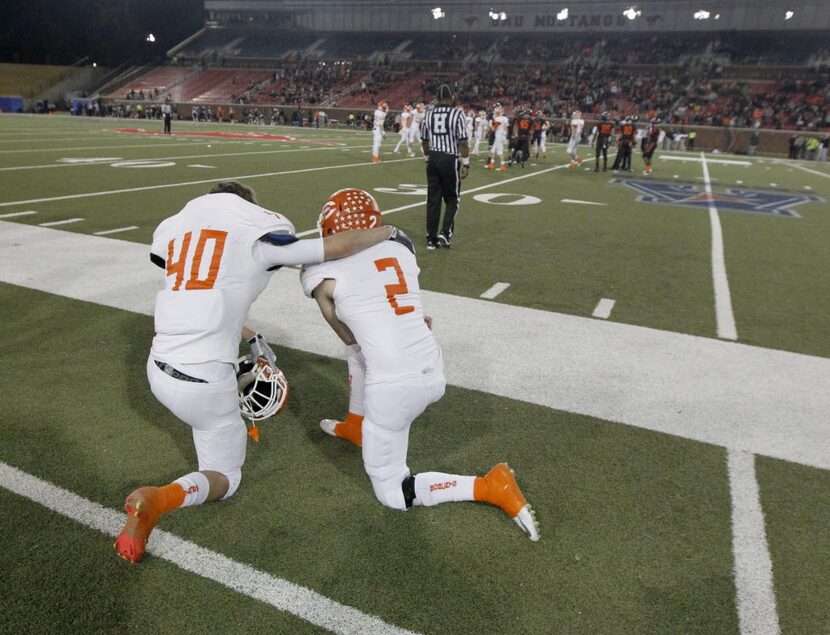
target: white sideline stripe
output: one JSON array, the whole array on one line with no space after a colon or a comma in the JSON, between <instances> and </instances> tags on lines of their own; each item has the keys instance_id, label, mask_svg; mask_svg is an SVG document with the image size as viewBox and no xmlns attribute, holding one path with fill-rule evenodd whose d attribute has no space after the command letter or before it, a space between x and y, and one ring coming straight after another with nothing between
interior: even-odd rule
<instances>
[{"instance_id":1,"label":"white sideline stripe","mask_svg":"<svg viewBox=\"0 0 830 635\"><path fill-rule=\"evenodd\" d=\"M592 316L598 318L605 319L609 318L612 310L615 304L615 300L611 299L603 298L598 302L592 314Z\"/></svg>"},{"instance_id":2,"label":"white sideline stripe","mask_svg":"<svg viewBox=\"0 0 830 635\"><path fill-rule=\"evenodd\" d=\"M413 632L395 627L377 618L336 602L310 589L270 575L160 529L155 529L147 544L148 553L204 578L217 582L236 592L258 600L322 628L341 634L380 633L390 635L409 635ZM117 537L124 522L124 514L102 506L6 464L0 461L0 486L77 522L112 537ZM113 551L112 558L118 558Z\"/></svg>"},{"instance_id":3,"label":"white sideline stripe","mask_svg":"<svg viewBox=\"0 0 830 635\"><path fill-rule=\"evenodd\" d=\"M71 218L55 221L40 223L39 226L44 227L50 227L63 225L75 223L80 222L84 220L83 218Z\"/></svg>"},{"instance_id":4,"label":"white sideline stripe","mask_svg":"<svg viewBox=\"0 0 830 635\"><path fill-rule=\"evenodd\" d=\"M199 168L214 169L217 167L215 166L199 164L192 164L187 166L188 167L195 168Z\"/></svg>"},{"instance_id":5,"label":"white sideline stripe","mask_svg":"<svg viewBox=\"0 0 830 635\"><path fill-rule=\"evenodd\" d=\"M462 190L459 197L483 190L502 186L508 183L533 177L553 171L566 168L568 164L562 164L550 168L499 181L474 188L466 191ZM397 207L381 212L384 216L390 214L418 207L425 207L426 203L426 199L418 202ZM318 233L318 229L315 228L295 234L299 237L303 237ZM617 153L613 153L608 156L613 156ZM385 161L385 163L390 163L393 161Z\"/></svg>"},{"instance_id":6,"label":"white sideline stripe","mask_svg":"<svg viewBox=\"0 0 830 635\"><path fill-rule=\"evenodd\" d=\"M738 340L725 264L724 250L721 226L717 208L714 202L710 178L705 154L701 152L701 163L703 171L704 188L707 195L712 236L712 270L716 312L717 334L721 339Z\"/></svg>"},{"instance_id":7,"label":"white sideline stripe","mask_svg":"<svg viewBox=\"0 0 830 635\"><path fill-rule=\"evenodd\" d=\"M119 158L112 161L121 160L161 161L172 160L202 158L211 158L270 154L274 154L328 150L335 150L344 149L343 146L322 146L304 150L295 148L284 150L248 151L244 152L214 153L134 159L123 159ZM9 171L52 168L67 167L76 167L94 165L107 165L111 162L103 161L90 161L86 162L58 163L42 165L26 166L16 166L0 168L0 171ZM358 149L365 146L352 146L344 148L347 150ZM132 148L122 148L127 150Z\"/></svg>"},{"instance_id":8,"label":"white sideline stripe","mask_svg":"<svg viewBox=\"0 0 830 635\"><path fill-rule=\"evenodd\" d=\"M23 211L19 212L4 214L0 215L0 219L4 219L11 218L26 216L37 214L37 211Z\"/></svg>"},{"instance_id":9,"label":"white sideline stripe","mask_svg":"<svg viewBox=\"0 0 830 635\"><path fill-rule=\"evenodd\" d=\"M727 454L729 480L731 496L734 570L740 631L744 635L774 635L780 633L780 629L773 586L773 573L766 535L764 518L755 471L755 457L752 453L730 449Z\"/></svg>"},{"instance_id":10,"label":"white sideline stripe","mask_svg":"<svg viewBox=\"0 0 830 635\"><path fill-rule=\"evenodd\" d=\"M584 205L603 206L607 206L607 204L598 202L579 200L573 199L569 199L561 199L560 203L580 204Z\"/></svg>"},{"instance_id":11,"label":"white sideline stripe","mask_svg":"<svg viewBox=\"0 0 830 635\"><path fill-rule=\"evenodd\" d=\"M480 295L481 298L488 299L494 299L509 287L510 285L509 283L497 282L490 288Z\"/></svg>"},{"instance_id":12,"label":"white sideline stripe","mask_svg":"<svg viewBox=\"0 0 830 635\"><path fill-rule=\"evenodd\" d=\"M742 160L720 159L710 158L706 161L710 163L729 165L751 166L753 163L749 161ZM661 160L669 160L687 162L700 162L704 159L692 156L677 156L661 154L658 158Z\"/></svg>"},{"instance_id":13,"label":"white sideline stripe","mask_svg":"<svg viewBox=\"0 0 830 635\"><path fill-rule=\"evenodd\" d=\"M101 236L113 234L138 229L138 226L129 226L125 227L106 230L102 231L94 232L93 231L94 235Z\"/></svg>"},{"instance_id":14,"label":"white sideline stripe","mask_svg":"<svg viewBox=\"0 0 830 635\"><path fill-rule=\"evenodd\" d=\"M34 203L85 198L135 192L179 187L210 183L229 180L240 180L312 172L347 168L362 167L375 165L369 162L359 162L361 163L345 164L275 172L223 177L141 187L77 194L20 201L4 202L0 203L1 207ZM385 162L392 163L416 160L406 158Z\"/></svg>"},{"instance_id":15,"label":"white sideline stripe","mask_svg":"<svg viewBox=\"0 0 830 635\"><path fill-rule=\"evenodd\" d=\"M807 355L603 320L515 306L509 304L422 290L423 304L433 318L436 336L443 349L448 384L587 416L830 470L830 439L825 428L830 408L830 358ZM0 278L2 282L152 317L155 295L163 284L163 273L148 263L148 245L11 221L0 221ZM304 296L294 268L283 268L273 274L268 288L250 309L251 326L288 348L341 359L343 346L320 315L316 304Z\"/></svg>"}]
</instances>

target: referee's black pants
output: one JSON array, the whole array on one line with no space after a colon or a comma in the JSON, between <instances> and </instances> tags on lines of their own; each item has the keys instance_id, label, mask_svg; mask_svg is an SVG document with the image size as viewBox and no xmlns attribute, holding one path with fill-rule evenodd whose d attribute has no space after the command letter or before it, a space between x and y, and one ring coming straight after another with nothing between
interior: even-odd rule
<instances>
[{"instance_id":1,"label":"referee's black pants","mask_svg":"<svg viewBox=\"0 0 830 635\"><path fill-rule=\"evenodd\" d=\"M427 210L426 221L428 241L436 241L439 231L449 238L453 233L455 217L459 208L461 178L460 177L460 162L457 156L440 152L430 151L427 163ZM442 200L447 205L442 224L441 215Z\"/></svg>"}]
</instances>

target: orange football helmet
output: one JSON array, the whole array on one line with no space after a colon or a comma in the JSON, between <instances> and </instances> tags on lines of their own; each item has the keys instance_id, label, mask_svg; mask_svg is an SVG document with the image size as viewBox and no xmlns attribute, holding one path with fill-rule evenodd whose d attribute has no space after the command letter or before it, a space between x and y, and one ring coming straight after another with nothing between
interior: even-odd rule
<instances>
[{"instance_id":1,"label":"orange football helmet","mask_svg":"<svg viewBox=\"0 0 830 635\"><path fill-rule=\"evenodd\" d=\"M352 188L337 190L325 202L318 220L318 227L321 237L325 237L342 232L359 229L365 229L383 226L383 219L377 202L372 195L363 190Z\"/></svg>"}]
</instances>

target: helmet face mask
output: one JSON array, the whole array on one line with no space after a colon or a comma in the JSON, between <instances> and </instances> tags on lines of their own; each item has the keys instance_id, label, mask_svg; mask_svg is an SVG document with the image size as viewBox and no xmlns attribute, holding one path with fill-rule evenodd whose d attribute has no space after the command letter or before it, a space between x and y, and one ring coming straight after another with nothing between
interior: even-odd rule
<instances>
[{"instance_id":1,"label":"helmet face mask","mask_svg":"<svg viewBox=\"0 0 830 635\"><path fill-rule=\"evenodd\" d=\"M240 412L242 416L253 422L264 420L278 413L285 405L288 399L289 389L286 378L280 369L270 365L264 358L258 358L252 362L248 356L243 356L238 361L239 369L237 373L237 380Z\"/></svg>"},{"instance_id":2,"label":"helmet face mask","mask_svg":"<svg viewBox=\"0 0 830 635\"><path fill-rule=\"evenodd\" d=\"M362 189L348 188L337 191L330 196L324 204L318 220L318 229L322 238L341 232L362 229L368 229L383 226L383 219L377 202L372 195Z\"/></svg>"}]
</instances>

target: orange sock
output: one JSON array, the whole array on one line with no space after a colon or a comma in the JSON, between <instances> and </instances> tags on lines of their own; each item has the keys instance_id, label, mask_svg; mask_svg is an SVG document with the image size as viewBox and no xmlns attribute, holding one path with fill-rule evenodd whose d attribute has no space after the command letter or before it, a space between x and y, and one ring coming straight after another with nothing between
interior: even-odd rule
<instances>
[{"instance_id":1,"label":"orange sock","mask_svg":"<svg viewBox=\"0 0 830 635\"><path fill-rule=\"evenodd\" d=\"M185 495L183 488L178 483L173 483L157 488L156 497L154 503L159 514L162 514L181 507L184 501Z\"/></svg>"},{"instance_id":2,"label":"orange sock","mask_svg":"<svg viewBox=\"0 0 830 635\"><path fill-rule=\"evenodd\" d=\"M335 427L335 434L339 437L346 439L358 447L362 447L362 424L364 417L353 413L349 412L345 420L339 423Z\"/></svg>"},{"instance_id":3,"label":"orange sock","mask_svg":"<svg viewBox=\"0 0 830 635\"><path fill-rule=\"evenodd\" d=\"M489 489L486 480L482 477L476 477L474 483L474 499L477 501L488 502L489 493Z\"/></svg>"}]
</instances>

